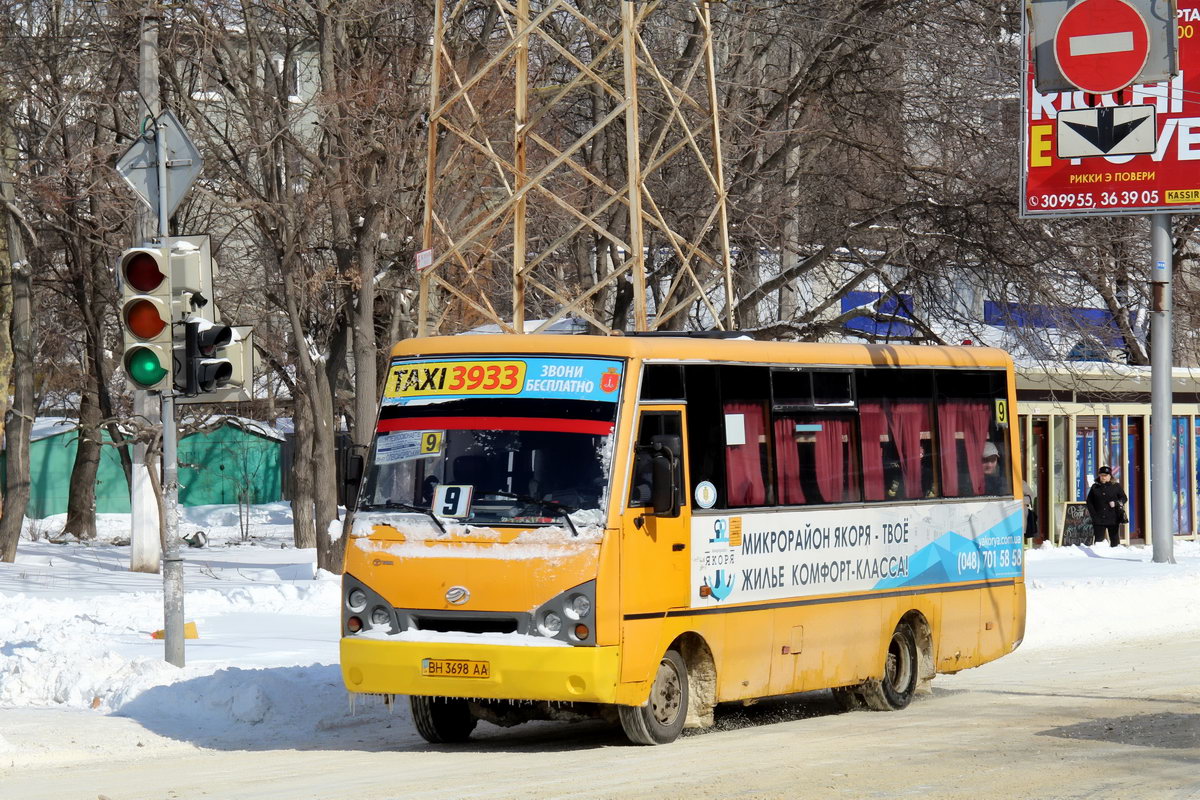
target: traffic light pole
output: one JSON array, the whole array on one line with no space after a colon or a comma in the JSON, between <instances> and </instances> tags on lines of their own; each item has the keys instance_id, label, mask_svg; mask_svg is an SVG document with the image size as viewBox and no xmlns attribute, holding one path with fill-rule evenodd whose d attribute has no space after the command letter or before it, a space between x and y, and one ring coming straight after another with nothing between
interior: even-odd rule
<instances>
[{"instance_id":1,"label":"traffic light pole","mask_svg":"<svg viewBox=\"0 0 1200 800\"><path fill-rule=\"evenodd\" d=\"M181 668L185 665L184 643L184 598L183 565L178 542L178 497L177 436L174 390L170 384L161 391L162 454L165 546L163 556L165 661ZM165 124L160 119L155 128L158 186L158 221L159 235L165 246L169 234L169 202L167 188L168 175Z\"/></svg>"},{"instance_id":2,"label":"traffic light pole","mask_svg":"<svg viewBox=\"0 0 1200 800\"><path fill-rule=\"evenodd\" d=\"M147 464L147 443L139 439L132 447L132 467L130 491L131 507L131 542L130 567L133 572L156 573L161 570L160 509L153 491L150 473L151 464ZM138 74L139 93L146 105L146 110L152 119L160 114L158 64L158 18L147 13L142 19L140 38ZM156 424L161 424L154 399L145 389L137 388L133 392L133 409L135 417ZM156 227L156 216L151 214L150 209L138 209L135 242L141 244L150 240Z\"/></svg>"},{"instance_id":3,"label":"traffic light pole","mask_svg":"<svg viewBox=\"0 0 1200 800\"><path fill-rule=\"evenodd\" d=\"M184 645L184 604L183 563L177 536L178 520L177 431L175 421L175 399L171 391L163 391L161 395L161 408L163 431L162 443L164 512L165 520L165 548L163 558L164 602L164 622L165 661L182 668L185 664Z\"/></svg>"}]
</instances>

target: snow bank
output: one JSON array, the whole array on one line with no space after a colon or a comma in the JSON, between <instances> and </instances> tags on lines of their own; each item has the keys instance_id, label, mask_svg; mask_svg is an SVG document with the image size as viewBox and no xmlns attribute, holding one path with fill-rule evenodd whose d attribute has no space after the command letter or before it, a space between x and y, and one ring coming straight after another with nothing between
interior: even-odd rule
<instances>
[{"instance_id":1,"label":"snow bank","mask_svg":"<svg viewBox=\"0 0 1200 800\"><path fill-rule=\"evenodd\" d=\"M1151 547L1101 546L1055 548L1048 545L1027 552L1027 633L1024 647L1059 647L1103 640L1129 641L1200 629L1200 542L1176 541L1174 545L1175 564L1153 564Z\"/></svg>"}]
</instances>

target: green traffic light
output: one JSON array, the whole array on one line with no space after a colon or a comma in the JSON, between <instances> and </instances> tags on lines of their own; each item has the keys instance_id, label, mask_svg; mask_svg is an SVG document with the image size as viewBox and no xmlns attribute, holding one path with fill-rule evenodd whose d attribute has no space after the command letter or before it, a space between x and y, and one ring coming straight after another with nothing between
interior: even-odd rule
<instances>
[{"instance_id":1,"label":"green traffic light","mask_svg":"<svg viewBox=\"0 0 1200 800\"><path fill-rule=\"evenodd\" d=\"M126 358L126 369L130 380L139 386L150 387L158 383L168 374L168 370L162 366L156 354L147 348L135 348L129 352Z\"/></svg>"}]
</instances>

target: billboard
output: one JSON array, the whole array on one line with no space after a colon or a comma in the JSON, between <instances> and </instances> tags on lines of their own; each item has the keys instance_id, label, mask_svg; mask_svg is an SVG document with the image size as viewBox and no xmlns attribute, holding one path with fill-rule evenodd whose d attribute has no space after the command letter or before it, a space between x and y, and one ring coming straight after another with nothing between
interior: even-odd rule
<instances>
[{"instance_id":1,"label":"billboard","mask_svg":"<svg viewBox=\"0 0 1200 800\"><path fill-rule=\"evenodd\" d=\"M1167 81L1134 85L1123 92L1090 96L1081 91L1039 92L1035 87L1031 61L1033 43L1027 35L1022 100L1022 217L1055 217L1166 213L1200 213L1200 0L1177 0L1179 74ZM1156 136L1147 147L1130 148L1133 136L1142 136L1152 126ZM1098 148L1095 155L1079 156L1088 149L1076 136L1082 130L1085 141ZM1105 111L1118 108L1138 107L1143 111ZM1130 153L1129 149L1142 149L1150 152ZM1060 121L1061 112L1070 112Z\"/></svg>"}]
</instances>

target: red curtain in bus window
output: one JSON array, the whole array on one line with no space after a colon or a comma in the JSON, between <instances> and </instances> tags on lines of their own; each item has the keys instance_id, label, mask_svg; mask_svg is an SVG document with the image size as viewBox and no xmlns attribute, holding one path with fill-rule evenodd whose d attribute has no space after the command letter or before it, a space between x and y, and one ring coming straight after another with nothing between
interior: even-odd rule
<instances>
[{"instance_id":1,"label":"red curtain in bus window","mask_svg":"<svg viewBox=\"0 0 1200 800\"><path fill-rule=\"evenodd\" d=\"M988 434L990 407L986 402L964 401L943 401L938 408L942 477L945 496L959 496L957 452L957 435L961 432L967 457L967 466L972 485L969 497L983 494L984 482L982 462L982 450Z\"/></svg>"},{"instance_id":2,"label":"red curtain in bus window","mask_svg":"<svg viewBox=\"0 0 1200 800\"><path fill-rule=\"evenodd\" d=\"M880 403L860 403L860 417L862 448L862 464L865 500L870 501L880 501L884 499L884 483L881 439L887 432L887 423Z\"/></svg>"},{"instance_id":3,"label":"red curtain in bus window","mask_svg":"<svg viewBox=\"0 0 1200 800\"><path fill-rule=\"evenodd\" d=\"M917 499L922 496L921 453L920 436L922 432L931 430L928 403L914 402L897 402L890 405L888 414L892 438L900 458L907 499Z\"/></svg>"},{"instance_id":4,"label":"red curtain in bus window","mask_svg":"<svg viewBox=\"0 0 1200 800\"><path fill-rule=\"evenodd\" d=\"M749 402L726 402L723 411L727 415L742 415L745 433L745 444L726 447L727 488L729 506L756 506L765 504L765 486L760 455L760 440L764 432L763 410L761 404Z\"/></svg>"},{"instance_id":5,"label":"red curtain in bus window","mask_svg":"<svg viewBox=\"0 0 1200 800\"><path fill-rule=\"evenodd\" d=\"M795 420L783 418L774 421L774 433L776 457L776 479L779 503L783 505L802 504L806 501L800 482L800 469L798 452L795 440Z\"/></svg>"},{"instance_id":6,"label":"red curtain in bus window","mask_svg":"<svg viewBox=\"0 0 1200 800\"><path fill-rule=\"evenodd\" d=\"M848 420L827 420L820 421L820 430L816 432L815 457L817 482L824 502L829 503L842 502L844 498L845 472L846 468L843 439L850 434L850 424Z\"/></svg>"}]
</instances>

